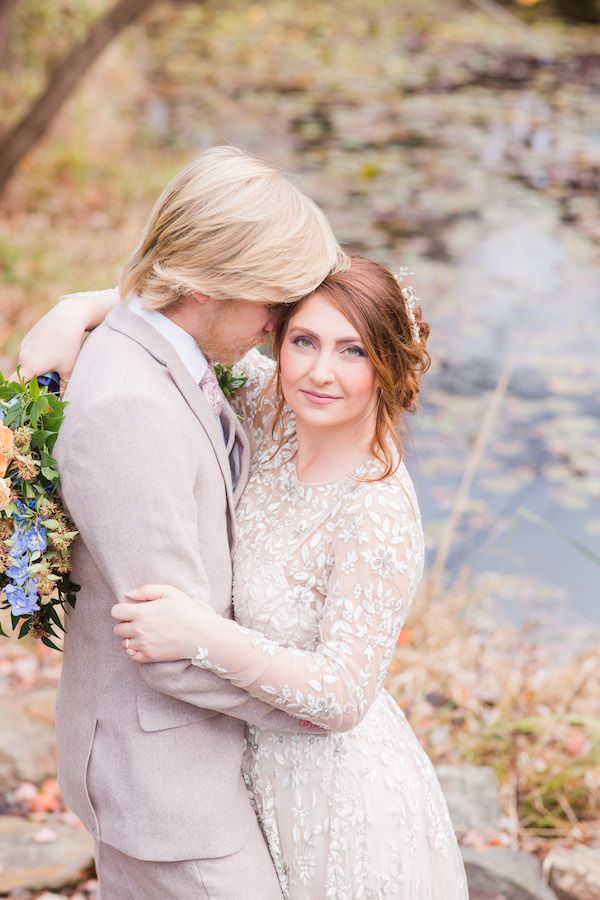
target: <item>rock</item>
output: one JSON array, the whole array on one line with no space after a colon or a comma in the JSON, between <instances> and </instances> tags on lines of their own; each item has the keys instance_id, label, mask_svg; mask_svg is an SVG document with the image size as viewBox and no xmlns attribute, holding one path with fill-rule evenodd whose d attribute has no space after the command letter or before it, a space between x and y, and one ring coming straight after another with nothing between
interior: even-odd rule
<instances>
[{"instance_id":1,"label":"rock","mask_svg":"<svg viewBox=\"0 0 600 900\"><path fill-rule=\"evenodd\" d=\"M85 830L58 823L47 826L54 834L53 841L39 842L37 837L41 829L41 825L13 816L0 816L0 894L18 890L51 890L75 883L83 871L92 864L94 845L92 838Z\"/></svg>"},{"instance_id":2,"label":"rock","mask_svg":"<svg viewBox=\"0 0 600 900\"><path fill-rule=\"evenodd\" d=\"M573 848L555 847L546 857L543 867L545 875L560 900L598 900L600 896L600 849L581 845Z\"/></svg>"},{"instance_id":3,"label":"rock","mask_svg":"<svg viewBox=\"0 0 600 900\"><path fill-rule=\"evenodd\" d=\"M464 765L441 765L436 767L438 778L447 801L455 831L460 836L471 830L483 832L488 829L494 829L498 826L501 815L498 796L498 783L492 767Z\"/></svg>"},{"instance_id":4,"label":"rock","mask_svg":"<svg viewBox=\"0 0 600 900\"><path fill-rule=\"evenodd\" d=\"M465 866L471 895L496 900L557 900L556 895L543 879L541 865L536 858L520 851L513 851L507 848L491 848L483 852L462 846L461 850Z\"/></svg>"},{"instance_id":5,"label":"rock","mask_svg":"<svg viewBox=\"0 0 600 900\"><path fill-rule=\"evenodd\" d=\"M0 720L2 724L0 731L0 793L14 787L19 783L25 781L39 784L47 778L55 775L57 766L54 726L55 689L51 688L22 691L8 696L0 696Z\"/></svg>"}]
</instances>

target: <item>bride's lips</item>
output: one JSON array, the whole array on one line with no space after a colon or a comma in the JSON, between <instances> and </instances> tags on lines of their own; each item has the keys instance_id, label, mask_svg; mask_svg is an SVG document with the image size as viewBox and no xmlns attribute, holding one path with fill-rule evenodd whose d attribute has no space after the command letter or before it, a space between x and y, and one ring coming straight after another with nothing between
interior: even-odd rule
<instances>
[{"instance_id":1,"label":"bride's lips","mask_svg":"<svg viewBox=\"0 0 600 900\"><path fill-rule=\"evenodd\" d=\"M302 389L301 392L310 403L317 405L328 405L340 399L340 397Z\"/></svg>"}]
</instances>

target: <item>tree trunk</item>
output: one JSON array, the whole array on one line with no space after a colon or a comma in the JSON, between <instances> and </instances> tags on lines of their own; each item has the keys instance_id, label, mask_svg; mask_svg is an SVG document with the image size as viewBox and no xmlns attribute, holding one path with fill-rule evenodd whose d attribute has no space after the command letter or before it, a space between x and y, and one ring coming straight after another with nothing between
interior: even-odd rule
<instances>
[{"instance_id":1,"label":"tree trunk","mask_svg":"<svg viewBox=\"0 0 600 900\"><path fill-rule=\"evenodd\" d=\"M158 0L120 0L108 12L93 25L84 40L78 44L61 60L52 73L45 91L14 127L0 139L0 195L17 166L30 149L40 140L65 102L73 92L85 74L112 39L150 7ZM12 0L1 0L0 15L3 7L9 4Z\"/></svg>"},{"instance_id":2,"label":"tree trunk","mask_svg":"<svg viewBox=\"0 0 600 900\"><path fill-rule=\"evenodd\" d=\"M12 24L13 18L20 0L0 0L0 69L5 67L9 33Z\"/></svg>"}]
</instances>

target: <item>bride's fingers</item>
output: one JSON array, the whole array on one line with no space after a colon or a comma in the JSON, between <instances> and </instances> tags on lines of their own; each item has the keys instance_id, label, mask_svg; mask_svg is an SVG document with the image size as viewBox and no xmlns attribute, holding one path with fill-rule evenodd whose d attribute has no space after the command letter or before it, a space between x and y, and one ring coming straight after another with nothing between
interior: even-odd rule
<instances>
[{"instance_id":1,"label":"bride's fingers","mask_svg":"<svg viewBox=\"0 0 600 900\"><path fill-rule=\"evenodd\" d=\"M117 624L113 628L113 632L116 636L121 638L123 640L127 639L134 640L135 638L133 631L132 623L127 622Z\"/></svg>"},{"instance_id":2,"label":"bride's fingers","mask_svg":"<svg viewBox=\"0 0 600 900\"><path fill-rule=\"evenodd\" d=\"M140 602L164 598L169 591L169 587L164 585L144 585L139 588L131 590L126 592L126 596L130 599Z\"/></svg>"},{"instance_id":3,"label":"bride's fingers","mask_svg":"<svg viewBox=\"0 0 600 900\"><path fill-rule=\"evenodd\" d=\"M17 363L19 367L21 376L26 382L39 373L36 369L33 359L29 358L30 354L26 351L22 344L17 357ZM16 376L16 370L15 372L15 378Z\"/></svg>"},{"instance_id":4,"label":"bride's fingers","mask_svg":"<svg viewBox=\"0 0 600 900\"><path fill-rule=\"evenodd\" d=\"M130 661L138 663L147 663L152 661L138 646L134 639L124 638L122 641L123 650L128 654Z\"/></svg>"},{"instance_id":5,"label":"bride's fingers","mask_svg":"<svg viewBox=\"0 0 600 900\"><path fill-rule=\"evenodd\" d=\"M135 604L131 603L120 603L114 605L111 610L111 617L121 622L127 622L131 623L135 618Z\"/></svg>"},{"instance_id":6,"label":"bride's fingers","mask_svg":"<svg viewBox=\"0 0 600 900\"><path fill-rule=\"evenodd\" d=\"M35 373L29 367L25 365L19 364L20 372L20 376L24 381L28 381L33 377ZM15 369L8 378L9 381L19 381L19 375Z\"/></svg>"}]
</instances>

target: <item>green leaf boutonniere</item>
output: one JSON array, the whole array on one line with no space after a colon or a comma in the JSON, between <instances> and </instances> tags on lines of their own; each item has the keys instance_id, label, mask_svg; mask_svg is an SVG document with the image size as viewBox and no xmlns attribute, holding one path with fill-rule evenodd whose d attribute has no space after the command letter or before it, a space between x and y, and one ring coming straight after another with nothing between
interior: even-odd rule
<instances>
[{"instance_id":1,"label":"green leaf boutonniere","mask_svg":"<svg viewBox=\"0 0 600 900\"><path fill-rule=\"evenodd\" d=\"M234 374L232 365L225 365L216 363L214 366L216 378L221 389L226 398L231 399L239 389L247 383L247 376L243 374Z\"/></svg>"}]
</instances>

